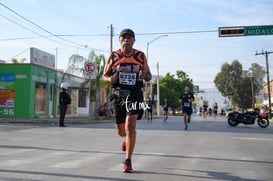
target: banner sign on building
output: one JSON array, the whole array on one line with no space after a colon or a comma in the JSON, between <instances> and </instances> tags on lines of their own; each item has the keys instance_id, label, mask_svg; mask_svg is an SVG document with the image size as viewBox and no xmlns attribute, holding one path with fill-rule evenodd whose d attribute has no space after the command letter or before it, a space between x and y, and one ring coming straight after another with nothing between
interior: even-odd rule
<instances>
[{"instance_id":1,"label":"banner sign on building","mask_svg":"<svg viewBox=\"0 0 273 181\"><path fill-rule=\"evenodd\" d=\"M36 48L32 48L34 47L30 48L30 63L31 63L42 66L50 68L55 68L55 56L46 52L43 51Z\"/></svg>"}]
</instances>

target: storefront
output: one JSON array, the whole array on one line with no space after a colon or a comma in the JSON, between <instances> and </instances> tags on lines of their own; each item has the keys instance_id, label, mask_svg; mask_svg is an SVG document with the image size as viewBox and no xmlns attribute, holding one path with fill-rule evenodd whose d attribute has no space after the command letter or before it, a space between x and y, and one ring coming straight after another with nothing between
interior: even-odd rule
<instances>
[{"instance_id":1,"label":"storefront","mask_svg":"<svg viewBox=\"0 0 273 181\"><path fill-rule=\"evenodd\" d=\"M0 117L7 118L30 118L53 117L56 115L56 102L57 74L55 70L37 65L31 64L0 64Z\"/></svg>"},{"instance_id":2,"label":"storefront","mask_svg":"<svg viewBox=\"0 0 273 181\"><path fill-rule=\"evenodd\" d=\"M57 71L55 68L55 56L42 50L35 48L30 48L30 63L26 64L5 64L4 61L0 62L0 118L53 118L58 116L58 96L61 90L60 86L62 82L66 82L70 85L68 92L72 99L71 105L69 105L67 116L89 116L89 96L89 86L90 82L86 79L72 75Z\"/></svg>"},{"instance_id":3,"label":"storefront","mask_svg":"<svg viewBox=\"0 0 273 181\"><path fill-rule=\"evenodd\" d=\"M61 90L59 85L63 82L66 82L70 85L68 91L72 99L71 106L70 104L66 116L82 116L84 117L89 116L89 86L90 82L86 79L72 75L63 73L49 68L33 64L0 64L0 118L53 118L59 116L58 107L58 98Z\"/></svg>"}]
</instances>

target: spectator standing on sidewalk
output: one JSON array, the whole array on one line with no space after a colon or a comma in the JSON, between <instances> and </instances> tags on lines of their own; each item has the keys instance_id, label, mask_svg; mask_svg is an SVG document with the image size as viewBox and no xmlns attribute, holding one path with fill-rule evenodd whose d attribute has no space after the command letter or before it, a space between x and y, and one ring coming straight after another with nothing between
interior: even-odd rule
<instances>
[{"instance_id":1,"label":"spectator standing on sidewalk","mask_svg":"<svg viewBox=\"0 0 273 181\"><path fill-rule=\"evenodd\" d=\"M71 98L67 92L69 85L69 84L65 82L66 83L62 83L61 86L62 92L60 92L59 97L59 106L60 114L59 123L59 127L66 127L66 124L65 126L64 121L67 110L68 105L71 104Z\"/></svg>"}]
</instances>

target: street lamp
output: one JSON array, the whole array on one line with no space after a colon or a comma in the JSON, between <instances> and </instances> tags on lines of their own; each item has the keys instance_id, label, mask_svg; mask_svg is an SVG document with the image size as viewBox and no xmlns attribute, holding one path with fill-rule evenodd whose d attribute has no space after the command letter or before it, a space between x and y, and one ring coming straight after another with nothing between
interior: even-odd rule
<instances>
[{"instance_id":1,"label":"street lamp","mask_svg":"<svg viewBox=\"0 0 273 181\"><path fill-rule=\"evenodd\" d=\"M147 42L147 53L146 51L147 61L148 59L148 53L149 45L153 42L162 37L165 37L169 35L162 35L160 36L159 36L155 38L149 42Z\"/></svg>"},{"instance_id":2,"label":"street lamp","mask_svg":"<svg viewBox=\"0 0 273 181\"><path fill-rule=\"evenodd\" d=\"M161 115L160 114L160 108L159 110L160 106L160 97L159 82L159 64L157 61L157 116ZM169 36L167 35L161 35L148 42L147 43L147 54L146 52L147 59L147 63L149 59L148 60L148 55L149 45L153 42L159 39L159 38ZM147 92L145 96L146 96L147 99Z\"/></svg>"}]
</instances>

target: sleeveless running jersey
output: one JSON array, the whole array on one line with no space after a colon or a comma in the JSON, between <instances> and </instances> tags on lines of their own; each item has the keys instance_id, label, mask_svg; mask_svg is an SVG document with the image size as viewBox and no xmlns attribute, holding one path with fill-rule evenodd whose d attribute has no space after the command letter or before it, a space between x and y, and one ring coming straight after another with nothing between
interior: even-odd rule
<instances>
[{"instance_id":1,"label":"sleeveless running jersey","mask_svg":"<svg viewBox=\"0 0 273 181\"><path fill-rule=\"evenodd\" d=\"M115 51L112 54L112 73L114 74L116 71L117 66L120 66L123 70L118 72L118 79L117 83L113 85L113 88L118 88L124 90L141 89L143 86L143 80L139 80L139 72L143 66L144 64L144 53L138 50L134 49L134 53L130 56L124 56L121 51L120 49Z\"/></svg>"}]
</instances>

